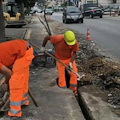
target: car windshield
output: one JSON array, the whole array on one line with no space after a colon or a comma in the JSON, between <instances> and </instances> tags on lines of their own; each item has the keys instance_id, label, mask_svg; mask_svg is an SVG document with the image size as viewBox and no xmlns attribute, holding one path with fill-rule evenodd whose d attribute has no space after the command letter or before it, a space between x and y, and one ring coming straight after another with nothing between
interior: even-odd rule
<instances>
[{"instance_id":1,"label":"car windshield","mask_svg":"<svg viewBox=\"0 0 120 120\"><path fill-rule=\"evenodd\" d=\"M73 8L75 7L71 8L67 8L67 12L70 13L76 13L80 12L78 8Z\"/></svg>"},{"instance_id":2,"label":"car windshield","mask_svg":"<svg viewBox=\"0 0 120 120\"><path fill-rule=\"evenodd\" d=\"M3 12L13 11L14 12L18 12L18 10L17 6L11 5L11 6L3 4L2 6L3 8Z\"/></svg>"},{"instance_id":3,"label":"car windshield","mask_svg":"<svg viewBox=\"0 0 120 120\"><path fill-rule=\"evenodd\" d=\"M102 10L99 8L94 8L94 10Z\"/></svg>"},{"instance_id":4,"label":"car windshield","mask_svg":"<svg viewBox=\"0 0 120 120\"><path fill-rule=\"evenodd\" d=\"M45 10L50 12L52 10L49 9L47 9Z\"/></svg>"},{"instance_id":5,"label":"car windshield","mask_svg":"<svg viewBox=\"0 0 120 120\"><path fill-rule=\"evenodd\" d=\"M88 9L100 10L102 10L100 8L96 7L88 7Z\"/></svg>"}]
</instances>

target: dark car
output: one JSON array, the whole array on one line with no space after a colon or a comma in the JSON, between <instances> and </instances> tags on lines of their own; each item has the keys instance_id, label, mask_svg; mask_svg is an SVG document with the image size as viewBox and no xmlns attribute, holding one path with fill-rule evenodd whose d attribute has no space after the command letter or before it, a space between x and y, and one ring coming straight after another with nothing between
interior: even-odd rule
<instances>
[{"instance_id":1,"label":"dark car","mask_svg":"<svg viewBox=\"0 0 120 120\"><path fill-rule=\"evenodd\" d=\"M99 16L101 19L103 16L103 12L100 8L96 7L89 7L84 11L83 15L86 16L88 16L92 18L94 18L94 16Z\"/></svg>"},{"instance_id":2,"label":"dark car","mask_svg":"<svg viewBox=\"0 0 120 120\"><path fill-rule=\"evenodd\" d=\"M62 17L63 23L74 22L79 22L83 23L83 16L81 12L77 7L71 6L66 6L68 7L64 8L63 12L63 16Z\"/></svg>"},{"instance_id":3,"label":"dark car","mask_svg":"<svg viewBox=\"0 0 120 120\"><path fill-rule=\"evenodd\" d=\"M120 16L120 9L118 12L118 16Z\"/></svg>"},{"instance_id":4,"label":"dark car","mask_svg":"<svg viewBox=\"0 0 120 120\"><path fill-rule=\"evenodd\" d=\"M113 15L118 13L118 10L116 9L111 8L108 8L104 9L104 15L108 15L113 14Z\"/></svg>"}]
</instances>

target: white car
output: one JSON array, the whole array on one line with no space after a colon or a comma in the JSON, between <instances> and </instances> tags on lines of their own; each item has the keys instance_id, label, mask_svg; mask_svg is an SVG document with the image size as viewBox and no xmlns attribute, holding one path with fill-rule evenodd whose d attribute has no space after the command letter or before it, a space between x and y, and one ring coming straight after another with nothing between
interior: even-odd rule
<instances>
[{"instance_id":1,"label":"white car","mask_svg":"<svg viewBox=\"0 0 120 120\"><path fill-rule=\"evenodd\" d=\"M53 13L54 12L50 9L45 9L45 14L52 15Z\"/></svg>"},{"instance_id":2,"label":"white car","mask_svg":"<svg viewBox=\"0 0 120 120\"><path fill-rule=\"evenodd\" d=\"M33 7L33 9L32 7L30 13L32 14L33 13L37 13L35 12L40 13L42 13L42 10L37 7Z\"/></svg>"}]
</instances>

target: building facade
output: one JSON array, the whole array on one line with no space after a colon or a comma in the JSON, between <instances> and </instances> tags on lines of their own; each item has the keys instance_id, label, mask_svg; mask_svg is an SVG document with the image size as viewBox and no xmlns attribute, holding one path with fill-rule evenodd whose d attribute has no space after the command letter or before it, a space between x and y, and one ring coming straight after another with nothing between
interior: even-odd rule
<instances>
[{"instance_id":1,"label":"building facade","mask_svg":"<svg viewBox=\"0 0 120 120\"><path fill-rule=\"evenodd\" d=\"M97 3L97 2L102 5L106 5L115 3L120 4L120 0L81 0L81 4L90 3Z\"/></svg>"}]
</instances>

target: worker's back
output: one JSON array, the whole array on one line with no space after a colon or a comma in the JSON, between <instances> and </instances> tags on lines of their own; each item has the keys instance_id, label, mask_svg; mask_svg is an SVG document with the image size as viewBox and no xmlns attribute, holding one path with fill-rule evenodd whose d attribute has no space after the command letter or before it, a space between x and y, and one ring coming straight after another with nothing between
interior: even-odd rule
<instances>
[{"instance_id":1,"label":"worker's back","mask_svg":"<svg viewBox=\"0 0 120 120\"><path fill-rule=\"evenodd\" d=\"M0 64L2 64L8 67L12 65L13 65L13 64L16 59L21 57L24 56L25 53L27 48L27 44L26 41L22 40L11 40L13 41L4 42L0 44Z\"/></svg>"}]
</instances>

